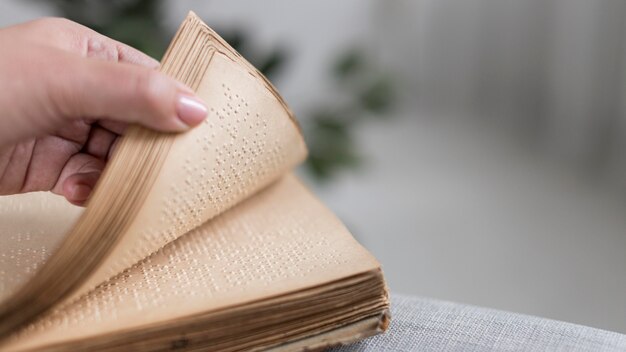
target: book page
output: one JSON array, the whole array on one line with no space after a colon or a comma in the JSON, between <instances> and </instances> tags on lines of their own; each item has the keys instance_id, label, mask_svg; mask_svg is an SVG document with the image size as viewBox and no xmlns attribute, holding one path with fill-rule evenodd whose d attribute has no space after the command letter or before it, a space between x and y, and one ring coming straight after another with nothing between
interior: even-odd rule
<instances>
[{"instance_id":1,"label":"book page","mask_svg":"<svg viewBox=\"0 0 626 352\"><path fill-rule=\"evenodd\" d=\"M177 137L158 177L146 199L144 205L128 229L117 249L101 266L84 286L88 289L118 273L185 233L244 199L289 171L306 157L306 147L297 126L279 100L248 69L216 49L212 54L209 65L196 92L207 104L210 110L207 119L198 127Z\"/></svg>"},{"instance_id":2,"label":"book page","mask_svg":"<svg viewBox=\"0 0 626 352\"><path fill-rule=\"evenodd\" d=\"M110 333L135 329L148 325L241 304L292 292L377 269L379 265L375 259L355 241L344 226L293 176L289 176L168 245L158 252L72 303L54 310L12 337L6 345L0 347L11 350L36 347Z\"/></svg>"},{"instance_id":3,"label":"book page","mask_svg":"<svg viewBox=\"0 0 626 352\"><path fill-rule=\"evenodd\" d=\"M83 208L72 205L63 197L46 192L38 192L8 196L0 196L0 302L17 291L21 286L35 275L38 269L52 254L61 243L67 232L82 212Z\"/></svg>"},{"instance_id":4,"label":"book page","mask_svg":"<svg viewBox=\"0 0 626 352\"><path fill-rule=\"evenodd\" d=\"M38 270L24 285L0 302L0 335L4 335L62 301L77 297L144 258L178 237L248 197L289 171L306 157L306 148L295 119L272 85L214 32L191 13L182 24L164 58L161 70L190 85L205 102L210 111L205 122L191 131L179 134L161 133L134 126L124 136L95 188L86 208L55 251L44 264L37 264ZM36 215L31 221L39 222Z\"/></svg>"}]
</instances>

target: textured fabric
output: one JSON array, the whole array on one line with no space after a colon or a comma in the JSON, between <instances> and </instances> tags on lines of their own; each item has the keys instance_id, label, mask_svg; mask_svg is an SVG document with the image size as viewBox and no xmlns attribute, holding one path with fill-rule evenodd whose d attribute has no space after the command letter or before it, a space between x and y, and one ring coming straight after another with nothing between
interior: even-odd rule
<instances>
[{"instance_id":1,"label":"textured fabric","mask_svg":"<svg viewBox=\"0 0 626 352\"><path fill-rule=\"evenodd\" d=\"M507 312L428 299L399 295L392 295L392 321L388 331L384 334L370 338L354 344L332 349L333 352L364 351L521 351L626 351L626 335L568 323Z\"/></svg>"}]
</instances>

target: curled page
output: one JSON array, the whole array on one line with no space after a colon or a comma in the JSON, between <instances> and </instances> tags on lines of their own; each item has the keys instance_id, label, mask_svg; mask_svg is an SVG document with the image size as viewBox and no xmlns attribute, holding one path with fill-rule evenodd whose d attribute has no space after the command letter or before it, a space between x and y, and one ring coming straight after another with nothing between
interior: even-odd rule
<instances>
[{"instance_id":1,"label":"curled page","mask_svg":"<svg viewBox=\"0 0 626 352\"><path fill-rule=\"evenodd\" d=\"M214 32L191 13L182 24L162 62L161 70L193 88L209 107L209 114L205 122L190 132L179 134L161 133L134 126L124 136L92 194L88 204L57 249L29 280L0 303L0 337L5 336L59 302L81 295L144 258L180 236L243 200L288 172L306 157L306 148L297 123L281 97L265 78Z\"/></svg>"},{"instance_id":2,"label":"curled page","mask_svg":"<svg viewBox=\"0 0 626 352\"><path fill-rule=\"evenodd\" d=\"M265 84L258 74L218 47L208 50L208 63L196 89L197 93L209 106L209 115L202 125L186 133L176 136L164 161L160 171L143 205L121 239L119 250L112 254L86 285L90 288L125 269L168 243L246 198L289 171L305 157L306 149L298 127L281 101ZM212 34L200 39L209 47L214 45L213 32L205 32Z\"/></svg>"}]
</instances>

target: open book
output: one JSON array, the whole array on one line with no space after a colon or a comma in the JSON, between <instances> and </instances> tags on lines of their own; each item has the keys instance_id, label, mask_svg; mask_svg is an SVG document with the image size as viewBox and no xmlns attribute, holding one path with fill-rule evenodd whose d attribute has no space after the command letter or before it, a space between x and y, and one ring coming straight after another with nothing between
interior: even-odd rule
<instances>
[{"instance_id":1,"label":"open book","mask_svg":"<svg viewBox=\"0 0 626 352\"><path fill-rule=\"evenodd\" d=\"M290 172L306 156L306 149L296 120L272 85L240 55L191 13L180 27L162 61L161 70L193 88L209 107L209 115L202 125L182 135L161 133L132 126L120 143L84 209L73 206L60 197L41 192L0 198L0 350L199 350L311 350L352 341L384 331L389 323L387 291L378 262L354 240L344 226Z\"/></svg>"}]
</instances>

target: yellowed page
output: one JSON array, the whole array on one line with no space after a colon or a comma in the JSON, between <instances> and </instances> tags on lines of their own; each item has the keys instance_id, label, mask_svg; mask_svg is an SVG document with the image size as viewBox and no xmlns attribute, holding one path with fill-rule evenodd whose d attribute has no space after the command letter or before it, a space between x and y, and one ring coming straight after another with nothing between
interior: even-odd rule
<instances>
[{"instance_id":1,"label":"yellowed page","mask_svg":"<svg viewBox=\"0 0 626 352\"><path fill-rule=\"evenodd\" d=\"M38 268L48 259L60 244L67 232L82 212L82 208L70 204L63 197L54 195L50 193L38 192L11 196L0 196L0 301L4 300L15 292L36 273Z\"/></svg>"},{"instance_id":2,"label":"yellowed page","mask_svg":"<svg viewBox=\"0 0 626 352\"><path fill-rule=\"evenodd\" d=\"M91 203L70 232L70 239L60 244L56 255L52 255L45 266L44 259L35 263L42 270L19 292L14 289L20 285L12 283L0 306L0 334L5 334L20 324L61 300L78 296L139 261L178 237L239 202L288 172L306 156L306 149L299 128L285 104L265 78L194 15L190 14L184 22L164 63L167 72L190 84L209 106L209 116L201 126L182 134L158 134L135 128L125 137L95 190ZM75 256L75 244L83 256L93 250L93 256L86 258ZM71 223L76 217L60 218L60 223ZM13 281L22 283L34 275ZM36 213L31 221L40 222ZM133 160L127 167L124 160Z\"/></svg>"},{"instance_id":3,"label":"yellowed page","mask_svg":"<svg viewBox=\"0 0 626 352\"><path fill-rule=\"evenodd\" d=\"M71 304L55 310L9 339L9 344L1 347L11 350L30 348L130 329L270 297L321 284L378 268L376 260L356 242L340 222L291 175L168 245L160 251Z\"/></svg>"},{"instance_id":4,"label":"yellowed page","mask_svg":"<svg viewBox=\"0 0 626 352\"><path fill-rule=\"evenodd\" d=\"M383 332L387 327L380 324L387 322L383 319L378 316L374 316L358 322L317 335L280 346L266 350L270 352L314 351L322 351L328 348L351 343Z\"/></svg>"},{"instance_id":5,"label":"yellowed page","mask_svg":"<svg viewBox=\"0 0 626 352\"><path fill-rule=\"evenodd\" d=\"M290 170L304 158L306 149L298 128L291 119L284 107L264 85L244 67L216 50L196 93L209 105L209 113L205 122L197 128L177 137L160 173L142 208L128 229L117 249L83 287L90 288L123 270L179 236L232 206Z\"/></svg>"}]
</instances>

